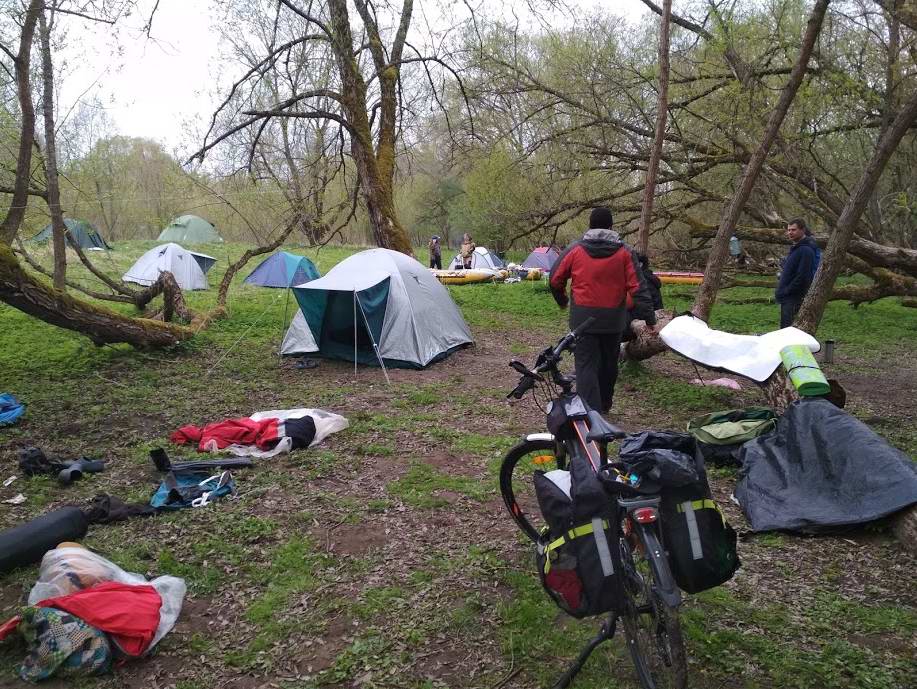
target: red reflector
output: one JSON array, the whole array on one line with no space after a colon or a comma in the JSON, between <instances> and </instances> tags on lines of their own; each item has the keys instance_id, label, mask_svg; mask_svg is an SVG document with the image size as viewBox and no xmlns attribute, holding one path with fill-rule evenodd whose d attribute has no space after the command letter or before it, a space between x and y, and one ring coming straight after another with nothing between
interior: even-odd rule
<instances>
[{"instance_id":1,"label":"red reflector","mask_svg":"<svg viewBox=\"0 0 917 689\"><path fill-rule=\"evenodd\" d=\"M643 524L651 523L657 521L657 513L655 509L647 507L648 508L641 508L634 510L633 515L637 522Z\"/></svg>"}]
</instances>

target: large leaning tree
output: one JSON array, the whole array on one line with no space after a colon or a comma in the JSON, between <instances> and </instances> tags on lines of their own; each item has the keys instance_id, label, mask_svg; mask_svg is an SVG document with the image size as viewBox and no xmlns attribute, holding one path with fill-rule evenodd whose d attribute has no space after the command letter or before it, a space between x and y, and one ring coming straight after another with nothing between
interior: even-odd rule
<instances>
[{"instance_id":1,"label":"large leaning tree","mask_svg":"<svg viewBox=\"0 0 917 689\"><path fill-rule=\"evenodd\" d=\"M273 17L269 24L274 27L263 53L232 86L226 99L214 115L211 127L195 157L202 160L216 145L244 131L250 131L249 143L256 148L274 120L307 120L333 125L333 131L324 128L325 140L344 142L358 179L359 190L377 245L412 254L410 240L396 213L394 187L406 95L404 65L429 61L409 45L408 34L413 12L413 0L405 0L399 7L362 0L331 0L321 3L292 0L233 0L245 4L253 12ZM273 80L269 86L264 85L279 65L297 72L297 79Z\"/></svg>"}]
</instances>

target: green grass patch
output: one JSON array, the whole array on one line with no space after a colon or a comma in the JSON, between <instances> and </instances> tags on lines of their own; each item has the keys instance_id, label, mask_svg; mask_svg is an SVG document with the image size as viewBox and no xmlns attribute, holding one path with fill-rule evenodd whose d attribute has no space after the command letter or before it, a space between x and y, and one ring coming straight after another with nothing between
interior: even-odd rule
<instances>
[{"instance_id":1,"label":"green grass patch","mask_svg":"<svg viewBox=\"0 0 917 689\"><path fill-rule=\"evenodd\" d=\"M448 505L449 501L437 493L445 492L458 493L480 501L490 492L481 481L465 477L454 476L443 473L434 467L421 461L414 461L406 474L401 478L387 484L387 491L393 496L399 498L410 506L420 508L438 508Z\"/></svg>"}]
</instances>

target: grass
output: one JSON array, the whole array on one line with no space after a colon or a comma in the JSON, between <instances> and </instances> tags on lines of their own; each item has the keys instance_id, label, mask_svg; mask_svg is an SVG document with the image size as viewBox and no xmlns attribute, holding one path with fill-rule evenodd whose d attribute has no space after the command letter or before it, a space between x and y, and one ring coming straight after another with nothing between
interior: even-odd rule
<instances>
[{"instance_id":1,"label":"grass","mask_svg":"<svg viewBox=\"0 0 917 689\"><path fill-rule=\"evenodd\" d=\"M377 371L324 361L318 369L297 372L275 353L292 308L284 292L243 286L244 270L230 290L229 315L186 343L165 351L139 352L123 346L95 347L85 339L0 305L0 386L28 404L27 414L17 426L0 429L0 461L12 475L18 448L35 443L52 455L108 458L107 472L64 489L48 478L18 479L0 498L23 492L26 504L0 507L0 527L8 527L65 504L83 504L101 491L132 501L146 501L159 481L146 456L151 447L165 446L173 458L192 454L167 442L177 426L276 408L311 406L345 413L352 425L315 448L257 462L255 469L237 472L240 497L208 508L93 528L83 543L131 572L181 575L189 585L188 610L154 657L118 668L113 676L79 681L79 686L113 689L156 675L159 682L186 689L247 682L291 688L343 686L474 689L497 686L508 674L520 689L549 686L594 631L597 622L565 619L545 595L532 566L532 554L507 519L496 490L495 473L504 452L524 433L539 430L544 418L530 404L509 406L503 399L514 380L505 363L514 356L527 361L566 330L566 314L558 310L544 283L449 287L480 344L424 372L395 371L389 388ZM851 536L802 539L786 534L759 534L740 541L743 569L730 584L689 599L682 614L689 645L692 686L900 689L914 677L913 639L917 631L917 606L912 587L915 561L895 545L885 530ZM917 452L912 402L898 403L887 389L894 375L902 385L915 374L914 312L889 299L855 309L830 304L819 337L838 340L837 376L875 382L882 393L861 385L851 397L851 410L901 448ZM691 385L694 369L673 356L623 368L615 404L632 427L678 428L700 413L761 401L753 387L742 392ZM635 687L626 648L615 641L598 651L577 680L576 689ZM720 304L712 325L744 333L764 332L776 326L775 304ZM13 613L39 571L35 565L0 577L0 613ZM119 276L151 243L121 243L100 264ZM245 247L231 245L200 248L220 259L210 276L212 286ZM324 273L356 248L330 247L306 252ZM667 305L681 311L690 304L691 288L665 286ZM727 495L738 474L729 468L709 470L714 487ZM3 644L0 663L14 669L24 653L21 646ZM188 295L192 307L206 310L216 299L213 289ZM768 290L743 289L726 292L730 298L766 297ZM86 270L71 264L70 276L90 284ZM728 502L723 506L734 522L743 519Z\"/></svg>"}]
</instances>

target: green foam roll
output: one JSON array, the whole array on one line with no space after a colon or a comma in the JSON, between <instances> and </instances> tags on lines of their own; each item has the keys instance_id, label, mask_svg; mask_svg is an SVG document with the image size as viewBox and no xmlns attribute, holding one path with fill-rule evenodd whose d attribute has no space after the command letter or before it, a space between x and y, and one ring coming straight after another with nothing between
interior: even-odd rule
<instances>
[{"instance_id":1,"label":"green foam roll","mask_svg":"<svg viewBox=\"0 0 917 689\"><path fill-rule=\"evenodd\" d=\"M830 387L824 375L820 369L811 352L805 345L790 345L783 348L780 353L783 365L787 372L789 379L801 396L821 396L830 393Z\"/></svg>"}]
</instances>

